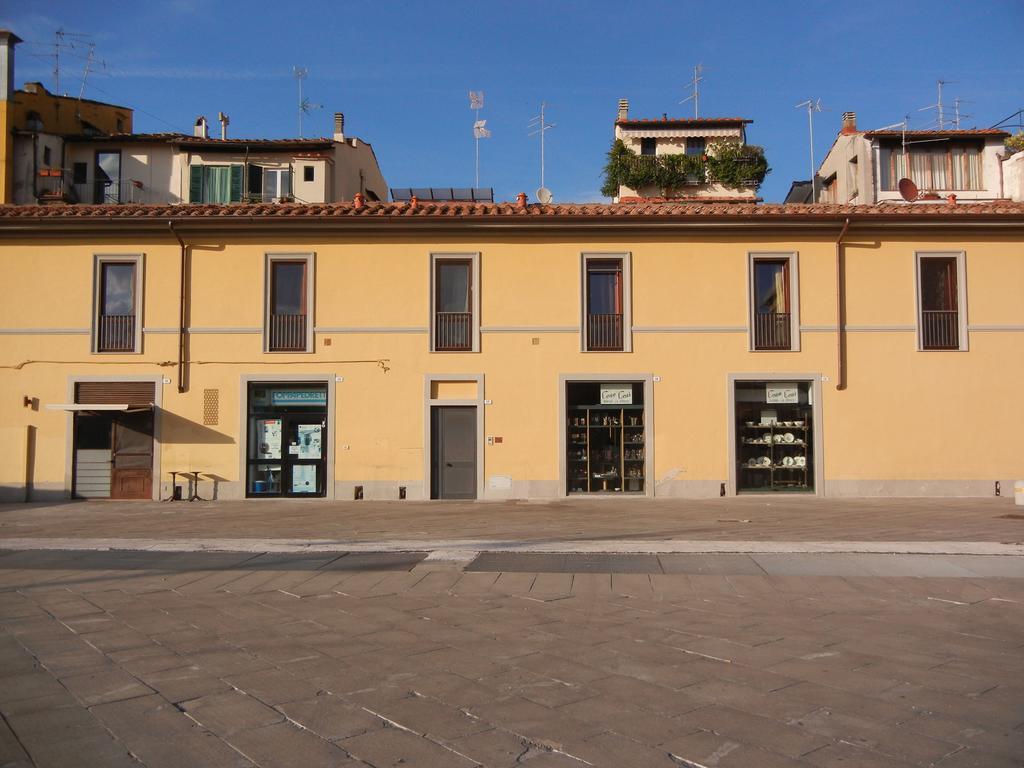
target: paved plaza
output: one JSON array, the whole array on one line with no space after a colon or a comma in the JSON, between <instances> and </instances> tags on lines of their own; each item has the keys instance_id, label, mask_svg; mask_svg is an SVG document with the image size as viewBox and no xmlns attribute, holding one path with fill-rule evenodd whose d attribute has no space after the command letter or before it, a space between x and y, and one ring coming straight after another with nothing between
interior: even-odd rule
<instances>
[{"instance_id":1,"label":"paved plaza","mask_svg":"<svg viewBox=\"0 0 1024 768\"><path fill-rule=\"evenodd\" d=\"M1006 500L918 502L767 505L733 501L714 504L564 505L330 505L316 510L300 505L75 504L0 508L0 766L497 766L664 766L671 768L806 766L1016 766L1024 764L1024 562L1018 554L950 554L950 542L1017 550L1024 526ZM928 541L924 519L935 520L934 554L839 551L717 552L720 542ZM451 540L510 541L516 536L560 551L473 550L464 560L447 560L442 544ZM247 551L142 551L123 545L134 537L186 546L249 534ZM260 536L334 541L330 550L262 551ZM354 544L421 539L422 548L377 553ZM630 540L663 542L656 552L621 551ZM119 543L114 552L93 546L104 537ZM9 545L26 539L44 548L18 550ZM307 528L289 527L292 510ZM90 544L68 548L65 538ZM597 542L620 542L595 552Z\"/></svg>"}]
</instances>

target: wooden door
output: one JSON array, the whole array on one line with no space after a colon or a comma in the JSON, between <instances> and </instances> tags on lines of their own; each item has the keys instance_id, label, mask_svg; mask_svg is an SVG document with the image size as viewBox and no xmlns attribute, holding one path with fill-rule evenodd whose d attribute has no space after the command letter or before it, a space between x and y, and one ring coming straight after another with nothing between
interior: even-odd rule
<instances>
[{"instance_id":1,"label":"wooden door","mask_svg":"<svg viewBox=\"0 0 1024 768\"><path fill-rule=\"evenodd\" d=\"M475 499L477 495L477 469L476 408L472 406L440 406L432 408L432 451L431 455L432 471L432 481L431 498L444 499Z\"/></svg>"},{"instance_id":2,"label":"wooden door","mask_svg":"<svg viewBox=\"0 0 1024 768\"><path fill-rule=\"evenodd\" d=\"M134 413L119 413L114 421L113 432L113 452L110 497L114 499L152 499L153 433L153 414L152 409Z\"/></svg>"}]
</instances>

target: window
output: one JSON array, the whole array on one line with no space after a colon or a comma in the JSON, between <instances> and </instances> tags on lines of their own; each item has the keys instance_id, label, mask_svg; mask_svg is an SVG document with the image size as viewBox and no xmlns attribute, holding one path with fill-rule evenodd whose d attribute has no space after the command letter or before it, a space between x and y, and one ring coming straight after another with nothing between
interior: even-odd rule
<instances>
[{"instance_id":1,"label":"window","mask_svg":"<svg viewBox=\"0 0 1024 768\"><path fill-rule=\"evenodd\" d=\"M265 349L269 352L306 352L312 350L311 296L312 292L312 255L270 255L267 264L267 305L265 335Z\"/></svg>"},{"instance_id":2,"label":"window","mask_svg":"<svg viewBox=\"0 0 1024 768\"><path fill-rule=\"evenodd\" d=\"M72 167L73 169L73 183L77 185L87 183L88 164L85 162L74 162Z\"/></svg>"},{"instance_id":3,"label":"window","mask_svg":"<svg viewBox=\"0 0 1024 768\"><path fill-rule=\"evenodd\" d=\"M479 254L432 254L431 294L431 342L433 351L464 352L479 352Z\"/></svg>"},{"instance_id":4,"label":"window","mask_svg":"<svg viewBox=\"0 0 1024 768\"><path fill-rule=\"evenodd\" d=\"M852 157L847 164L847 188L848 202L853 202L858 196L858 181L859 165L857 157Z\"/></svg>"},{"instance_id":5,"label":"window","mask_svg":"<svg viewBox=\"0 0 1024 768\"><path fill-rule=\"evenodd\" d=\"M964 279L964 253L951 254L918 254L917 263L919 349L924 350L967 350L967 342Z\"/></svg>"},{"instance_id":6,"label":"window","mask_svg":"<svg viewBox=\"0 0 1024 768\"><path fill-rule=\"evenodd\" d=\"M290 169L266 168L263 174L263 202L273 202L292 197L292 173Z\"/></svg>"},{"instance_id":7,"label":"window","mask_svg":"<svg viewBox=\"0 0 1024 768\"><path fill-rule=\"evenodd\" d=\"M50 167L52 163L52 152L51 147L45 146L43 149L43 166Z\"/></svg>"},{"instance_id":8,"label":"window","mask_svg":"<svg viewBox=\"0 0 1024 768\"><path fill-rule=\"evenodd\" d=\"M95 191L94 202L105 204L120 203L120 151L113 152L97 152L95 163Z\"/></svg>"},{"instance_id":9,"label":"window","mask_svg":"<svg viewBox=\"0 0 1024 768\"><path fill-rule=\"evenodd\" d=\"M239 164L233 165L190 165L190 203L225 203L242 201L243 166Z\"/></svg>"},{"instance_id":10,"label":"window","mask_svg":"<svg viewBox=\"0 0 1024 768\"><path fill-rule=\"evenodd\" d=\"M141 324L140 320L141 296L141 273L142 257L137 255L121 256L97 256L95 268L95 284L93 342L93 351L99 353L131 353L141 351Z\"/></svg>"},{"instance_id":11,"label":"window","mask_svg":"<svg viewBox=\"0 0 1024 768\"><path fill-rule=\"evenodd\" d=\"M656 138L650 137L643 137L641 140L641 155L652 156L657 154L656 148L657 144Z\"/></svg>"},{"instance_id":12,"label":"window","mask_svg":"<svg viewBox=\"0 0 1024 768\"><path fill-rule=\"evenodd\" d=\"M706 139L703 137L689 137L686 141L686 154L693 156L700 156L705 154L706 150Z\"/></svg>"},{"instance_id":13,"label":"window","mask_svg":"<svg viewBox=\"0 0 1024 768\"><path fill-rule=\"evenodd\" d=\"M981 144L958 144L937 140L922 146L912 146L905 148L899 145L883 146L879 149L881 188L886 191L897 191L900 178L910 178L921 191L963 190L974 191L983 190Z\"/></svg>"},{"instance_id":14,"label":"window","mask_svg":"<svg viewBox=\"0 0 1024 768\"><path fill-rule=\"evenodd\" d=\"M797 298L798 294L796 254L757 253L750 255L750 327L751 349L755 351L799 351L798 329L799 325Z\"/></svg>"},{"instance_id":15,"label":"window","mask_svg":"<svg viewBox=\"0 0 1024 768\"><path fill-rule=\"evenodd\" d=\"M311 165L305 165L303 169L303 182L314 182L314 175L315 167Z\"/></svg>"},{"instance_id":16,"label":"window","mask_svg":"<svg viewBox=\"0 0 1024 768\"><path fill-rule=\"evenodd\" d=\"M828 203L837 203L837 175L834 173L827 178L823 180L818 200L819 202Z\"/></svg>"},{"instance_id":17,"label":"window","mask_svg":"<svg viewBox=\"0 0 1024 768\"><path fill-rule=\"evenodd\" d=\"M585 351L631 351L631 316L629 300L629 256L625 255L583 254L583 331Z\"/></svg>"}]
</instances>

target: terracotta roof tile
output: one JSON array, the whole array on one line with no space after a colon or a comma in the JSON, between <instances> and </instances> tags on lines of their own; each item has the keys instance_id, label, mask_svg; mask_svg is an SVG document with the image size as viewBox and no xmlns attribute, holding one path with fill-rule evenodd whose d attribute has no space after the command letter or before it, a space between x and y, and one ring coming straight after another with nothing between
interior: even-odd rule
<instances>
[{"instance_id":1,"label":"terracotta roof tile","mask_svg":"<svg viewBox=\"0 0 1024 768\"><path fill-rule=\"evenodd\" d=\"M863 134L867 137L892 137L897 138L905 136L909 138L921 138L986 136L999 137L1006 137L1011 134L1001 129L991 128L983 129L935 130L909 130L905 132L898 130L884 130L868 131Z\"/></svg>"},{"instance_id":2,"label":"terracotta roof tile","mask_svg":"<svg viewBox=\"0 0 1024 768\"><path fill-rule=\"evenodd\" d=\"M698 220L702 218L738 220L761 219L836 219L935 218L964 219L988 216L1024 220L1024 203L1002 200L993 202L952 204L945 201L932 203L864 205L812 204L766 204L723 202L668 202L531 204L523 208L512 202L488 203L417 202L415 207L409 202L365 202L360 209L352 203L309 204L291 203L142 205L138 204L102 205L0 205L0 222L44 220L71 221L133 220L138 221L186 221L200 219L224 219L273 220L298 218L316 220L377 218L386 219L432 219L442 218L466 220L523 217L554 220L567 218L578 219L610 220L626 218Z\"/></svg>"},{"instance_id":3,"label":"terracotta roof tile","mask_svg":"<svg viewBox=\"0 0 1024 768\"><path fill-rule=\"evenodd\" d=\"M737 117L703 118L675 118L663 117L661 118L648 118L617 120L616 125L627 127L673 126L680 127L704 127L718 125L741 125L750 124L754 120Z\"/></svg>"}]
</instances>

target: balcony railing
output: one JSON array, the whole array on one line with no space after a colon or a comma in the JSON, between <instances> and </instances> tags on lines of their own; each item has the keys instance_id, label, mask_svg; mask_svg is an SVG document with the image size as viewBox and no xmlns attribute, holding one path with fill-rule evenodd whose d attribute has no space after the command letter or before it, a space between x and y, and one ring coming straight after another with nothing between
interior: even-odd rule
<instances>
[{"instance_id":1,"label":"balcony railing","mask_svg":"<svg viewBox=\"0 0 1024 768\"><path fill-rule=\"evenodd\" d=\"M97 341L97 350L101 352L133 352L135 347L135 315L102 315L98 318Z\"/></svg>"},{"instance_id":2,"label":"balcony railing","mask_svg":"<svg viewBox=\"0 0 1024 768\"><path fill-rule=\"evenodd\" d=\"M123 179L119 181L109 182L79 183L70 185L70 192L69 201L88 204L146 203L151 202L157 202L149 190L145 189L140 182Z\"/></svg>"},{"instance_id":3,"label":"balcony railing","mask_svg":"<svg viewBox=\"0 0 1024 768\"><path fill-rule=\"evenodd\" d=\"M587 349L591 351L623 351L623 314L590 314L587 318Z\"/></svg>"},{"instance_id":4,"label":"balcony railing","mask_svg":"<svg viewBox=\"0 0 1024 768\"><path fill-rule=\"evenodd\" d=\"M272 314L270 317L269 342L268 346L270 351L281 352L301 352L306 350L307 346L306 314Z\"/></svg>"},{"instance_id":5,"label":"balcony railing","mask_svg":"<svg viewBox=\"0 0 1024 768\"><path fill-rule=\"evenodd\" d=\"M472 349L472 312L437 312L435 318L435 349L439 351L468 351Z\"/></svg>"},{"instance_id":6,"label":"balcony railing","mask_svg":"<svg viewBox=\"0 0 1024 768\"><path fill-rule=\"evenodd\" d=\"M754 316L754 349L759 350L791 350L791 313L772 313L756 312Z\"/></svg>"},{"instance_id":7,"label":"balcony railing","mask_svg":"<svg viewBox=\"0 0 1024 768\"><path fill-rule=\"evenodd\" d=\"M954 350L959 349L959 323L957 310L923 310L922 315L922 327L921 332L923 349L930 350Z\"/></svg>"}]
</instances>

